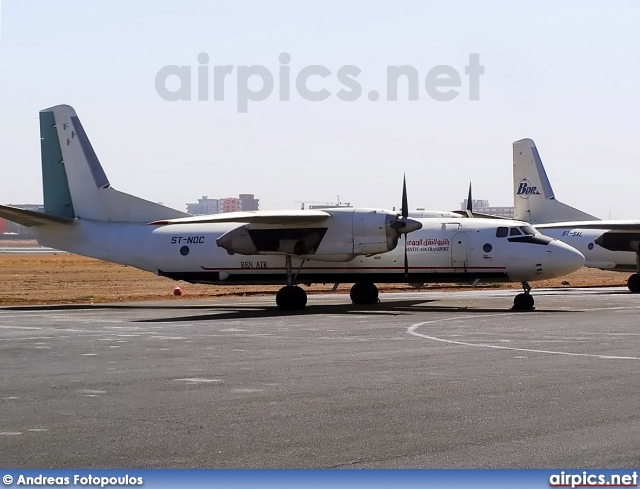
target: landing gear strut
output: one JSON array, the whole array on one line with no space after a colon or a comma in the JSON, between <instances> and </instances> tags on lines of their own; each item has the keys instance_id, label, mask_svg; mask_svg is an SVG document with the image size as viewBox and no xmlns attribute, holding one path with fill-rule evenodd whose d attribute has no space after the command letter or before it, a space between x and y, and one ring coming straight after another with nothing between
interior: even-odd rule
<instances>
[{"instance_id":1,"label":"landing gear strut","mask_svg":"<svg viewBox=\"0 0 640 489\"><path fill-rule=\"evenodd\" d=\"M636 251L637 272L629 277L627 284L629 290L633 293L640 293L640 251Z\"/></svg>"},{"instance_id":2,"label":"landing gear strut","mask_svg":"<svg viewBox=\"0 0 640 489\"><path fill-rule=\"evenodd\" d=\"M357 282L351 287L350 292L350 298L354 304L372 304L378 302L378 297L379 293L378 289L375 284L368 282Z\"/></svg>"},{"instance_id":3,"label":"landing gear strut","mask_svg":"<svg viewBox=\"0 0 640 489\"><path fill-rule=\"evenodd\" d=\"M522 282L522 286L525 292L517 295L514 299L514 304L512 309L519 311L528 311L534 309L534 298L530 294L531 288L528 282Z\"/></svg>"},{"instance_id":4,"label":"landing gear strut","mask_svg":"<svg viewBox=\"0 0 640 489\"><path fill-rule=\"evenodd\" d=\"M307 295L305 291L298 286L293 284L294 280L291 263L291 256L286 254L286 260L285 264L287 276L287 286L281 288L276 295L276 303L279 309L288 311L297 310L303 310L307 303ZM303 267L301 263L300 268Z\"/></svg>"}]
</instances>

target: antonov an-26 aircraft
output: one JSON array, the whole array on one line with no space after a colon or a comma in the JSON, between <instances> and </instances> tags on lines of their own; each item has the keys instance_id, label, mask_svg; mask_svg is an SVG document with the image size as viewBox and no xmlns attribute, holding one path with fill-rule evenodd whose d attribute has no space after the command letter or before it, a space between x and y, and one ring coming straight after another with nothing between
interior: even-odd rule
<instances>
[{"instance_id":1,"label":"antonov an-26 aircraft","mask_svg":"<svg viewBox=\"0 0 640 489\"><path fill-rule=\"evenodd\" d=\"M564 275L579 269L585 260L582 254L564 243L545 237L524 222L457 218L451 217L416 219L407 217L406 185L403 191L403 213L374 209L343 208L300 211L259 211L200 216L194 216L117 191L111 185L73 108L63 105L40 111L42 163L44 190L44 214L0 205L0 216L32 227L40 244L82 255L131 266L177 280L209 284L283 284L276 297L278 307L285 310L303 310L307 301L306 293L298 284L325 283L353 283L351 298L356 305L377 302L378 292L375 282L443 282L514 281L523 283L524 292L515 297L514 308L525 310L534 307L528 282ZM404 247L397 247L401 235L405 235Z\"/></svg>"},{"instance_id":2,"label":"antonov an-26 aircraft","mask_svg":"<svg viewBox=\"0 0 640 489\"><path fill-rule=\"evenodd\" d=\"M531 139L523 139L513 143L513 172L515 217L535 224L537 228L546 235L564 241L582 252L586 259L585 266L595 268L624 272L636 272L629 277L627 285L631 292L640 293L640 220L599 220L598 218L556 200L555 196L535 144Z\"/></svg>"}]
</instances>

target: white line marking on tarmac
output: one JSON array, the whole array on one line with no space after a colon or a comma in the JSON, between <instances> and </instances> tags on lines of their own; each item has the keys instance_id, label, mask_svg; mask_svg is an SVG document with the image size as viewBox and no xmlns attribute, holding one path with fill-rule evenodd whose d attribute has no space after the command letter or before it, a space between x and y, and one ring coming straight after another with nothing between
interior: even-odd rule
<instances>
[{"instance_id":1,"label":"white line marking on tarmac","mask_svg":"<svg viewBox=\"0 0 640 489\"><path fill-rule=\"evenodd\" d=\"M11 329L30 330L40 330L44 328L40 327L36 327L16 326L6 326L2 325L4 326L0 326L1 329Z\"/></svg>"},{"instance_id":2,"label":"white line marking on tarmac","mask_svg":"<svg viewBox=\"0 0 640 489\"><path fill-rule=\"evenodd\" d=\"M196 378L181 378L179 379L175 379L173 380L179 381L183 381L195 383L213 383L222 382L222 380L216 379Z\"/></svg>"},{"instance_id":3,"label":"white line marking on tarmac","mask_svg":"<svg viewBox=\"0 0 640 489\"><path fill-rule=\"evenodd\" d=\"M0 341L25 341L30 340L49 339L53 339L53 337L49 336L40 336L38 337L28 337L8 338L0 338Z\"/></svg>"},{"instance_id":4,"label":"white line marking on tarmac","mask_svg":"<svg viewBox=\"0 0 640 489\"><path fill-rule=\"evenodd\" d=\"M524 352L548 354L606 359L625 360L640 360L640 357L626 356L604 355L546 350L509 347L496 345L472 343L468 342L452 340L426 335L416 332L419 327L430 324L441 322L465 319L485 318L489 317L521 314L518 313L508 314L484 315L472 315L421 322L410 326L406 331L411 335L420 337L434 341L465 346L504 350Z\"/></svg>"},{"instance_id":5,"label":"white line marking on tarmac","mask_svg":"<svg viewBox=\"0 0 640 489\"><path fill-rule=\"evenodd\" d=\"M23 433L21 432L0 432L0 436L13 436L20 435Z\"/></svg>"}]
</instances>

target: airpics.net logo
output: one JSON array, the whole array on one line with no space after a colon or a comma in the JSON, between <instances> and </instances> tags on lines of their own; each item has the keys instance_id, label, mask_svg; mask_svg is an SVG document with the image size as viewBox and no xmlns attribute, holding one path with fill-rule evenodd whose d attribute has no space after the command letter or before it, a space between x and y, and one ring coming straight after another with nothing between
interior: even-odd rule
<instances>
[{"instance_id":1,"label":"airpics.net logo","mask_svg":"<svg viewBox=\"0 0 640 489\"><path fill-rule=\"evenodd\" d=\"M522 179L519 183L518 188L516 192L517 195L524 199L528 199L532 195L541 195L536 186L532 186L530 181L526 179Z\"/></svg>"},{"instance_id":2,"label":"airpics.net logo","mask_svg":"<svg viewBox=\"0 0 640 489\"><path fill-rule=\"evenodd\" d=\"M228 98L235 98L238 113L247 113L251 104L277 97L277 101L288 102L295 98L311 102L322 102L333 97L344 102L353 102L361 98L365 90L359 78L364 72L356 65L344 65L337 68L331 68L321 65L308 65L301 68L293 68L291 55L285 51L279 54L277 68L271 69L262 65L210 65L211 58L208 53L202 52L197 57L198 66L184 65L166 65L157 72L155 79L155 91L163 100L171 102L195 100L199 102L223 102ZM419 101L423 90L428 98L441 102L453 101L466 91L468 101L478 101L480 97L480 76L484 74L484 66L480 64L479 54L469 54L467 65L458 68L448 65L437 65L421 72L413 65L386 65L385 90L370 89L365 93L370 102L384 101L395 102L402 98L410 102ZM333 92L328 89L332 86L340 89Z\"/></svg>"}]
</instances>

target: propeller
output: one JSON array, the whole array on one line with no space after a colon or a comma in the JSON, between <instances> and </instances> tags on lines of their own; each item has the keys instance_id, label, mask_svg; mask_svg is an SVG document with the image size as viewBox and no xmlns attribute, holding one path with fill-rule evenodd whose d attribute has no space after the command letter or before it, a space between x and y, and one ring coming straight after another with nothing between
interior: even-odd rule
<instances>
[{"instance_id":1,"label":"propeller","mask_svg":"<svg viewBox=\"0 0 640 489\"><path fill-rule=\"evenodd\" d=\"M471 182L470 180L469 187L468 196L466 209L467 215L467 217L472 218L474 217L473 214L472 189Z\"/></svg>"},{"instance_id":2,"label":"propeller","mask_svg":"<svg viewBox=\"0 0 640 489\"><path fill-rule=\"evenodd\" d=\"M399 237L403 234L405 239L404 254L404 272L407 279L409 274L407 244L407 240L406 235L411 232L418 230L422 228L422 223L414 219L409 218L408 215L409 210L406 183L406 174L403 178L402 206L400 215L389 223L390 227L396 231Z\"/></svg>"}]
</instances>

